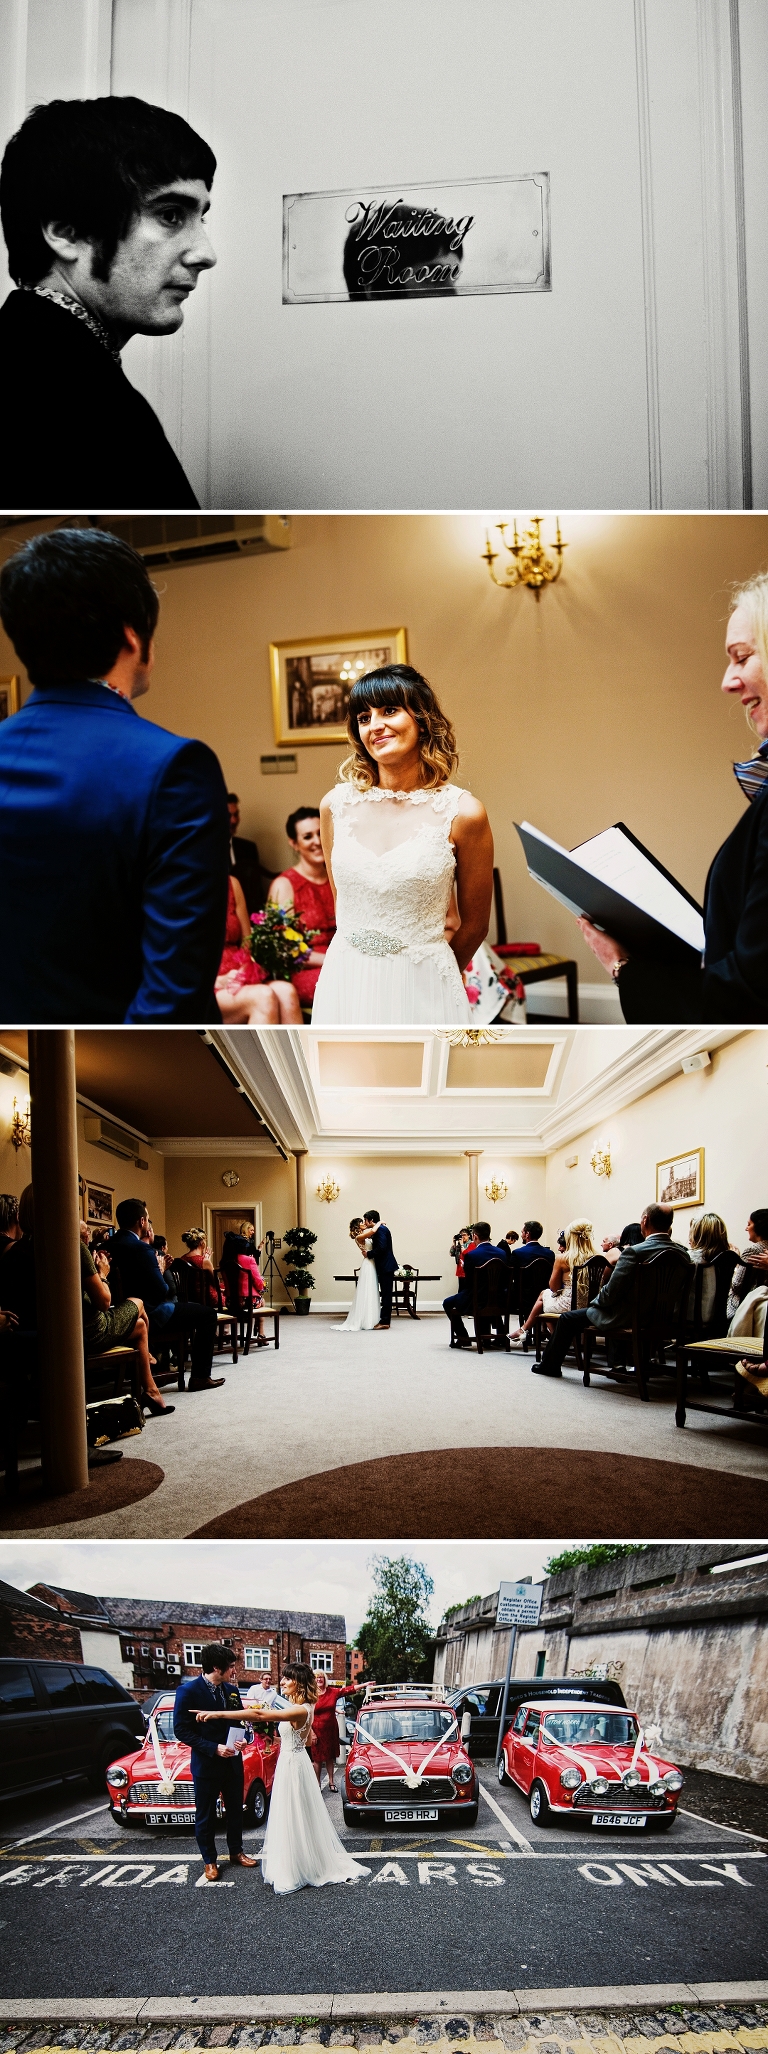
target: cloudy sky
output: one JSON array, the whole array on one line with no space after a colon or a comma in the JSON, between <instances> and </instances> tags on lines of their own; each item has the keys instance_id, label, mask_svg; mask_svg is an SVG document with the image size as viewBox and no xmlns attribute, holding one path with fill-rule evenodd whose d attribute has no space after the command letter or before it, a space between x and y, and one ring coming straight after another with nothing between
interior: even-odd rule
<instances>
[{"instance_id":1,"label":"cloudy sky","mask_svg":"<svg viewBox=\"0 0 768 2054\"><path fill-rule=\"evenodd\" d=\"M0 1542L0 1578L22 1590L39 1581L97 1595L145 1597L340 1613L346 1616L348 1637L355 1637L365 1614L371 1585L371 1560L376 1553L410 1556L425 1564L435 1584L429 1615L435 1625L447 1606L497 1589L500 1579L542 1578L545 1560L567 1543L481 1542L345 1542L101 1541L28 1540Z\"/></svg>"}]
</instances>

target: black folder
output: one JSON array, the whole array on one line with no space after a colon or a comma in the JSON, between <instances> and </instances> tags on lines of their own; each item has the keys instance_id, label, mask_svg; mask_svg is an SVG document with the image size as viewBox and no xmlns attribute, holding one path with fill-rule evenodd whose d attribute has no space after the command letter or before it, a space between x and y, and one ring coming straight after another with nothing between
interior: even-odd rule
<instances>
[{"instance_id":1,"label":"black folder","mask_svg":"<svg viewBox=\"0 0 768 2054\"><path fill-rule=\"evenodd\" d=\"M525 824L514 823L523 847L529 874L573 913L586 916L593 924L614 937L633 956L657 959L683 967L701 967L701 952L652 915L626 898L610 884L598 878L579 864L579 848L569 852L540 837ZM691 896L624 824L620 822L613 824L674 888L690 907L701 915L702 910Z\"/></svg>"}]
</instances>

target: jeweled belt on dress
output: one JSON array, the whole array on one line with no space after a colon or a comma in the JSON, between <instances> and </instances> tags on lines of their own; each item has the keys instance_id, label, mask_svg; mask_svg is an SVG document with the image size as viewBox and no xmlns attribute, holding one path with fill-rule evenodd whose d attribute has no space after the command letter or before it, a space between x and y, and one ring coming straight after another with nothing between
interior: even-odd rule
<instances>
[{"instance_id":1,"label":"jeweled belt on dress","mask_svg":"<svg viewBox=\"0 0 768 2054\"><path fill-rule=\"evenodd\" d=\"M431 959L443 976L454 969L455 959L444 938L424 942L407 940L393 936L384 930L370 929L349 931L337 929L337 940L367 955L378 959L406 953L415 963Z\"/></svg>"},{"instance_id":2,"label":"jeweled belt on dress","mask_svg":"<svg viewBox=\"0 0 768 2054\"><path fill-rule=\"evenodd\" d=\"M369 955L382 957L401 953L407 947L407 943L383 931L371 929L349 932L343 937L349 944L361 952Z\"/></svg>"}]
</instances>

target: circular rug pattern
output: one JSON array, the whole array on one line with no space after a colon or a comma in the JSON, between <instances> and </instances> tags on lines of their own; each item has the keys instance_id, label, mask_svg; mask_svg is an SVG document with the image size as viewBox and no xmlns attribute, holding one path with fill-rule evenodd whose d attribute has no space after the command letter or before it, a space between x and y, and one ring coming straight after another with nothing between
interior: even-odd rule
<instances>
[{"instance_id":1,"label":"circular rug pattern","mask_svg":"<svg viewBox=\"0 0 768 2054\"><path fill-rule=\"evenodd\" d=\"M136 1457L92 1468L88 1488L65 1495L51 1496L44 1493L39 1470L20 1473L18 1498L0 1497L0 1532L11 1533L48 1525L53 1526L95 1518L123 1508L149 1496L163 1482L165 1472L155 1464Z\"/></svg>"},{"instance_id":2,"label":"circular rug pattern","mask_svg":"<svg viewBox=\"0 0 768 2054\"><path fill-rule=\"evenodd\" d=\"M764 1538L768 1533L768 1481L672 1461L569 1449L475 1448L431 1450L356 1463L302 1478L233 1507L190 1533L189 1538L406 1538L569 1539L721 1539Z\"/></svg>"}]
</instances>

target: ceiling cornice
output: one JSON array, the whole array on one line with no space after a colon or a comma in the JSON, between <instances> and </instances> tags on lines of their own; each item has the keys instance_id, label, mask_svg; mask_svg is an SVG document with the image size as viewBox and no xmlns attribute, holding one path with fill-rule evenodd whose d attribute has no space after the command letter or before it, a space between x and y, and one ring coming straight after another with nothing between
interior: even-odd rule
<instances>
[{"instance_id":1,"label":"ceiling cornice","mask_svg":"<svg viewBox=\"0 0 768 2054\"><path fill-rule=\"evenodd\" d=\"M276 1153L274 1142L267 1135L250 1137L239 1136L205 1137L158 1136L152 1138L149 1145L164 1157L188 1157L193 1158L233 1156L266 1158L275 1161Z\"/></svg>"},{"instance_id":2,"label":"ceiling cornice","mask_svg":"<svg viewBox=\"0 0 768 2054\"><path fill-rule=\"evenodd\" d=\"M715 1049L738 1037L745 1030L737 1028L694 1028L680 1029L652 1029L632 1050L619 1055L614 1063L544 1117L540 1130L542 1144L547 1154L575 1139L592 1125L619 1111L671 1079L680 1069L684 1058L706 1048Z\"/></svg>"}]
</instances>

